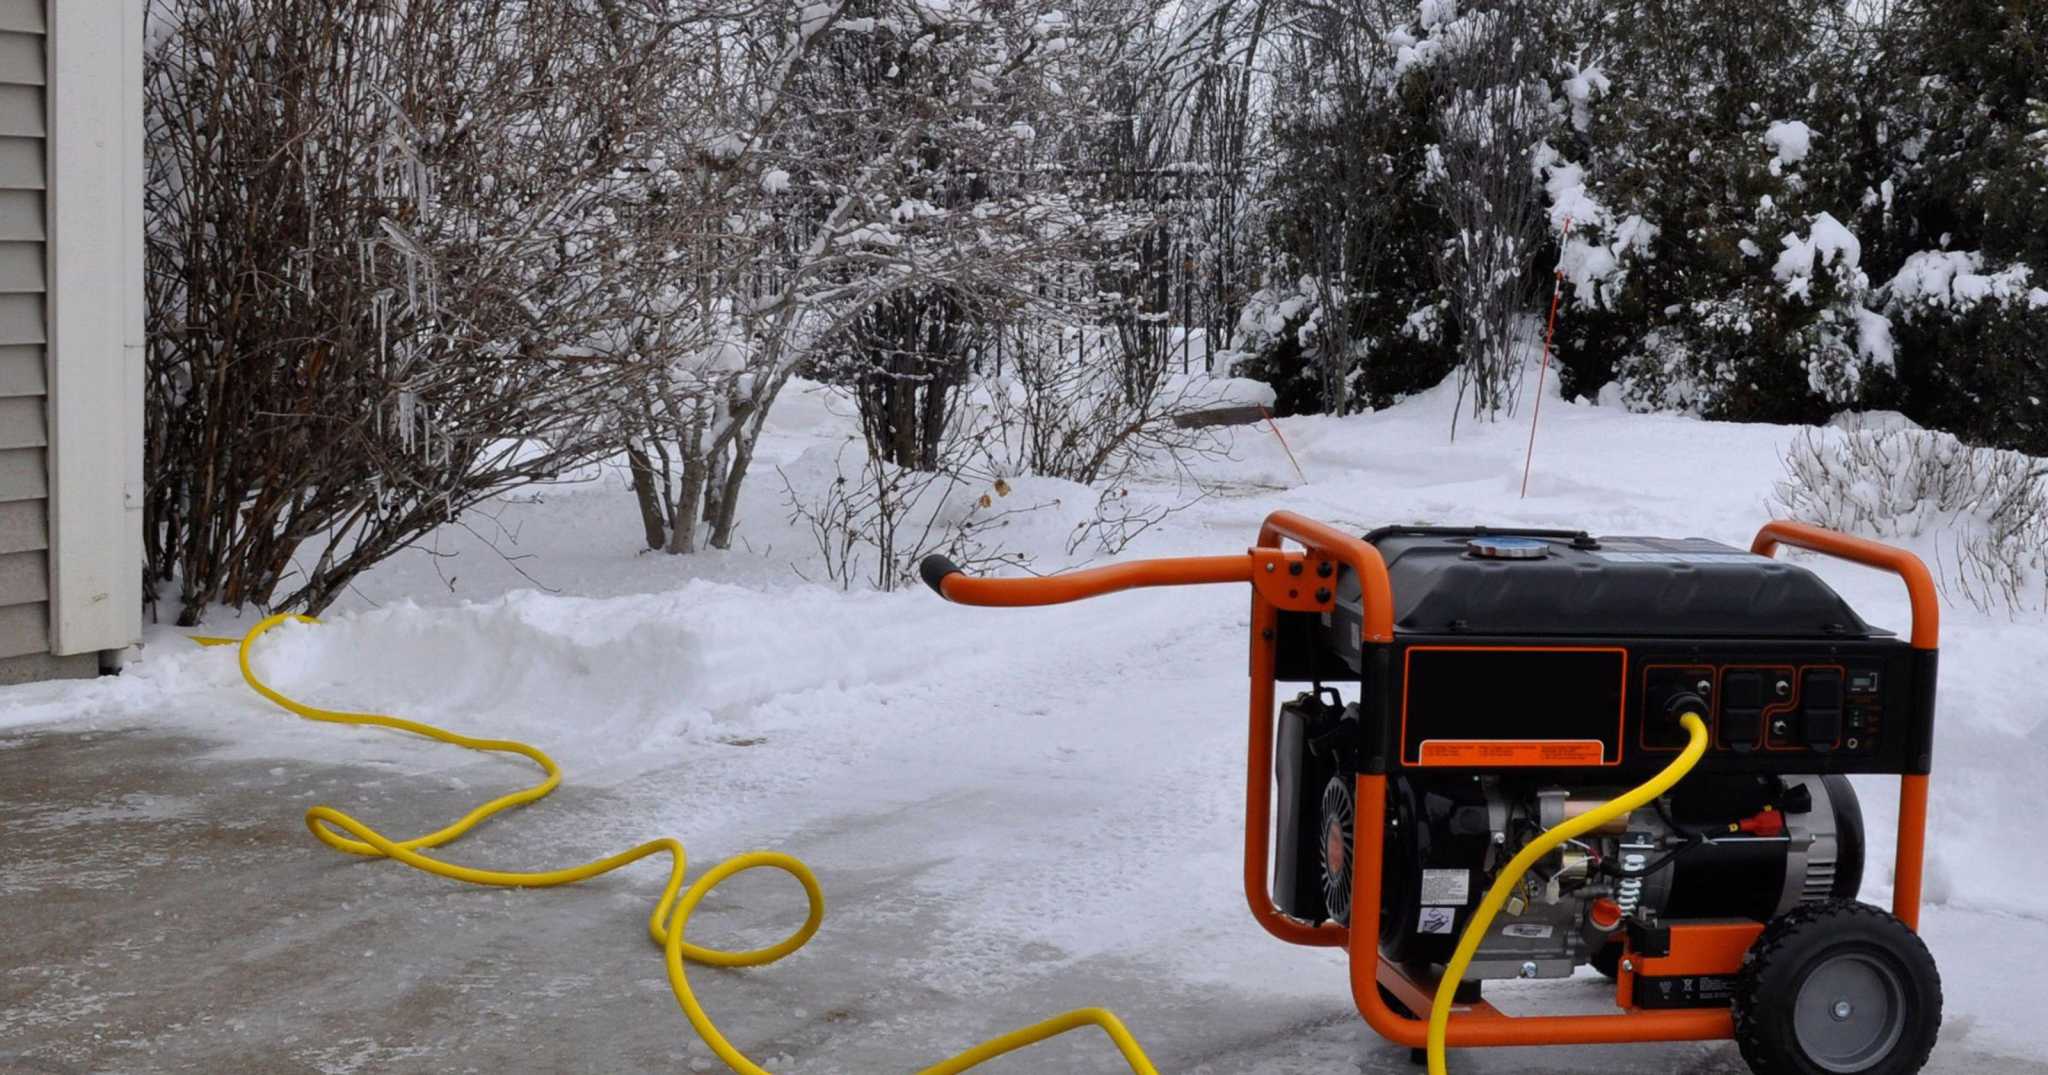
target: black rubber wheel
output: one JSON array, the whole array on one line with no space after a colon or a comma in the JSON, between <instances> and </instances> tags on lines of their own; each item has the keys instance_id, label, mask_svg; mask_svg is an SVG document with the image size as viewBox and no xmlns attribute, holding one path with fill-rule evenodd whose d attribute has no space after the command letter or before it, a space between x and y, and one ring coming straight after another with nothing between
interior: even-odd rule
<instances>
[{"instance_id":1,"label":"black rubber wheel","mask_svg":"<svg viewBox=\"0 0 2048 1075\"><path fill-rule=\"evenodd\" d=\"M1322 884L1325 907L1330 920L1348 927L1351 908L1351 873L1354 844L1354 825L1353 782L1341 772L1326 784L1322 800L1319 852L1322 866Z\"/></svg>"},{"instance_id":2,"label":"black rubber wheel","mask_svg":"<svg viewBox=\"0 0 2048 1075\"><path fill-rule=\"evenodd\" d=\"M1618 938L1610 941L1594 952L1588 962L1590 966L1610 980L1618 978L1619 966L1624 946Z\"/></svg>"},{"instance_id":3,"label":"black rubber wheel","mask_svg":"<svg viewBox=\"0 0 2048 1075\"><path fill-rule=\"evenodd\" d=\"M1749 950L1732 1000L1735 1036L1742 1055L1756 1075L1912 1075L1922 1070L1939 1034L1942 1000L1939 975L1924 942L1897 918L1877 908L1847 899L1803 905L1772 921Z\"/></svg>"}]
</instances>

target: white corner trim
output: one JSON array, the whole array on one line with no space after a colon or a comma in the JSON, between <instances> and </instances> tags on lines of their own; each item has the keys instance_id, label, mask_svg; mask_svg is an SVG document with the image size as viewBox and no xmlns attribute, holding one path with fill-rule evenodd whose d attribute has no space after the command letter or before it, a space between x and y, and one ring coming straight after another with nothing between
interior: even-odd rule
<instances>
[{"instance_id":1,"label":"white corner trim","mask_svg":"<svg viewBox=\"0 0 2048 1075\"><path fill-rule=\"evenodd\" d=\"M51 614L52 652L61 655L120 649L140 638L142 390L142 4L48 0L48 243L50 274L48 322Z\"/></svg>"}]
</instances>

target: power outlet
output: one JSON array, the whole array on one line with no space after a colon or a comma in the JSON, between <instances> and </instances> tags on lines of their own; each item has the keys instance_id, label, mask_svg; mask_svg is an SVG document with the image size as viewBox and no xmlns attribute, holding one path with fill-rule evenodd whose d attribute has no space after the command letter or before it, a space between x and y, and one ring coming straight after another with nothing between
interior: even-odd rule
<instances>
[{"instance_id":1,"label":"power outlet","mask_svg":"<svg viewBox=\"0 0 2048 1075\"><path fill-rule=\"evenodd\" d=\"M1653 750L1679 750L1685 746L1688 736L1678 720L1680 714L1672 711L1671 700L1682 694L1695 694L1708 702L1707 711L1700 714L1711 726L1714 670L1711 666L1651 665L1645 671L1641 713L1642 747Z\"/></svg>"}]
</instances>

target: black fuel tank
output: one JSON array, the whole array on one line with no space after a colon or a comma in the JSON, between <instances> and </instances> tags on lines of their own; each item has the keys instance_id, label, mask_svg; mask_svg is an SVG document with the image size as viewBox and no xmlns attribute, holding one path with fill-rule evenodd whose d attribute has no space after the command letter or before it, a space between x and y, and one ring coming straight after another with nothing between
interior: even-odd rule
<instances>
[{"instance_id":1,"label":"black fuel tank","mask_svg":"<svg viewBox=\"0 0 2048 1075\"><path fill-rule=\"evenodd\" d=\"M1389 528L1366 535L1387 561L1395 601L1396 629L1402 634L1517 636L1551 636L1828 639L1881 637L1887 633L1870 628L1833 590L1807 569L1702 538L1599 537L1567 532L1415 527ZM1347 570L1339 580L1337 621L1358 620L1358 581Z\"/></svg>"}]
</instances>

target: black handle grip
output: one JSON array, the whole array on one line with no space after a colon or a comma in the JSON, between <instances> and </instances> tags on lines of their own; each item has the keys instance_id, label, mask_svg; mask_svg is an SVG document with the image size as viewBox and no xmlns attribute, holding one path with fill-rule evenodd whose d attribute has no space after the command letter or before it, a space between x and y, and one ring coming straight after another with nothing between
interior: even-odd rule
<instances>
[{"instance_id":1,"label":"black handle grip","mask_svg":"<svg viewBox=\"0 0 2048 1075\"><path fill-rule=\"evenodd\" d=\"M944 596L942 585L944 579L952 574L959 573L963 570L948 557L934 552L921 560L919 569L922 579L934 593Z\"/></svg>"}]
</instances>

